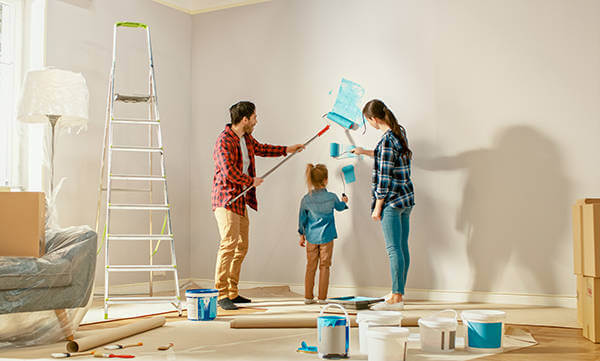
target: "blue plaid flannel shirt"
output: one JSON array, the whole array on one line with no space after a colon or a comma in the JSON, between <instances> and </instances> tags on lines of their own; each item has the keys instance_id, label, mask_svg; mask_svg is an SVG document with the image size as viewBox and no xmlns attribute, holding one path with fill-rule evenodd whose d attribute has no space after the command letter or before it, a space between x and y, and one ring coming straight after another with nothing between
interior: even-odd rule
<instances>
[{"instance_id":1,"label":"blue plaid flannel shirt","mask_svg":"<svg viewBox=\"0 0 600 361\"><path fill-rule=\"evenodd\" d=\"M402 144L390 129L381 138L374 151L374 159L375 161L372 176L372 194L373 198L371 209L373 210L377 199L385 199L384 207L391 206L397 208L405 208L414 206L414 189L413 184L410 178L411 174L411 160L401 157ZM402 135L406 137L404 130Z\"/></svg>"}]
</instances>

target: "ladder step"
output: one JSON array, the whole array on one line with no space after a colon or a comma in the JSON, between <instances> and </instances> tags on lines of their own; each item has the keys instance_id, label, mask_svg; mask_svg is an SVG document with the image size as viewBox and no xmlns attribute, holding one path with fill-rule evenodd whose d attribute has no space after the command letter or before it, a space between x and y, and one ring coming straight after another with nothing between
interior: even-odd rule
<instances>
[{"instance_id":1,"label":"ladder step","mask_svg":"<svg viewBox=\"0 0 600 361\"><path fill-rule=\"evenodd\" d=\"M150 189L142 189L124 188L117 188L111 187L111 192L115 191L130 192L150 192ZM105 191L107 191L107 189L108 188L104 187L100 190Z\"/></svg>"},{"instance_id":2,"label":"ladder step","mask_svg":"<svg viewBox=\"0 0 600 361\"><path fill-rule=\"evenodd\" d=\"M164 151L162 147L155 147L133 146L116 146L112 145L111 144L110 149L116 151L121 151L142 152L158 152L162 153Z\"/></svg>"},{"instance_id":3,"label":"ladder step","mask_svg":"<svg viewBox=\"0 0 600 361\"><path fill-rule=\"evenodd\" d=\"M129 175L115 174L111 174L110 177L114 180L138 180L159 181L166 181L166 177L165 176L161 176L139 175Z\"/></svg>"},{"instance_id":4,"label":"ladder step","mask_svg":"<svg viewBox=\"0 0 600 361\"><path fill-rule=\"evenodd\" d=\"M112 122L114 124L119 124L150 125L158 125L161 123L160 122L156 120L144 119L113 119Z\"/></svg>"},{"instance_id":5,"label":"ladder step","mask_svg":"<svg viewBox=\"0 0 600 361\"><path fill-rule=\"evenodd\" d=\"M127 103L138 103L147 102L152 98L148 95L149 96L137 96L131 95L115 94L115 101L119 101Z\"/></svg>"},{"instance_id":6,"label":"ladder step","mask_svg":"<svg viewBox=\"0 0 600 361\"><path fill-rule=\"evenodd\" d=\"M172 240L174 235L154 234L147 235L139 234L109 234L107 237L108 240L112 240L116 241L120 240L125 241L132 240L130 241L141 240Z\"/></svg>"},{"instance_id":7,"label":"ladder step","mask_svg":"<svg viewBox=\"0 0 600 361\"><path fill-rule=\"evenodd\" d=\"M131 302L154 303L161 303L172 302L176 303L180 300L175 296L168 297L165 296L161 297L108 297L105 302L108 304L133 303Z\"/></svg>"},{"instance_id":8,"label":"ladder step","mask_svg":"<svg viewBox=\"0 0 600 361\"><path fill-rule=\"evenodd\" d=\"M122 272L143 271L176 271L176 266L172 265L110 265L106 266L107 271L118 272Z\"/></svg>"},{"instance_id":9,"label":"ladder step","mask_svg":"<svg viewBox=\"0 0 600 361\"><path fill-rule=\"evenodd\" d=\"M108 205L109 209L132 210L168 210L170 205L166 204L110 204Z\"/></svg>"}]
</instances>

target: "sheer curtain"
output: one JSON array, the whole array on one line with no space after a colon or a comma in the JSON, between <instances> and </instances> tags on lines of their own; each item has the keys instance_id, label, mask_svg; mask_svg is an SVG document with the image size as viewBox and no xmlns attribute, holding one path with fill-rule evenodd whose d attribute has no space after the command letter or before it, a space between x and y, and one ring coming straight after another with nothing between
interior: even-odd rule
<instances>
[{"instance_id":1,"label":"sheer curtain","mask_svg":"<svg viewBox=\"0 0 600 361\"><path fill-rule=\"evenodd\" d=\"M33 191L44 191L44 185L42 181L44 173L44 142L49 129L48 125L35 125L23 124L16 120L16 109L24 76L28 70L42 68L45 63L45 16L46 0L0 0L0 6L2 10L0 28L0 128L4 131L0 131L0 186L11 186Z\"/></svg>"}]
</instances>

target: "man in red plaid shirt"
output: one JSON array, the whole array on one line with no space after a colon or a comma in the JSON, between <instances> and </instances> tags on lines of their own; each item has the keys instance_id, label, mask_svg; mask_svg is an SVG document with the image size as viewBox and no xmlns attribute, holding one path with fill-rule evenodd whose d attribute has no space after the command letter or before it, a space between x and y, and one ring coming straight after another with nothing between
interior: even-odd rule
<instances>
[{"instance_id":1,"label":"man in red plaid shirt","mask_svg":"<svg viewBox=\"0 0 600 361\"><path fill-rule=\"evenodd\" d=\"M231 204L231 200L249 186L258 186L263 182L262 178L256 176L254 156L269 157L283 156L301 150L305 147L301 144L289 146L278 146L260 143L251 135L257 122L255 106L252 102L242 101L230 106L231 124L227 124L224 130L217 139L213 154L215 165L215 171L211 196L212 200L212 206L218 225L221 238L216 264L215 277L215 288L219 291L218 302L222 309L233 310L237 309L236 303L250 303L250 300L238 294L238 285L241 265L248 250L248 236L249 222L246 205L257 211L257 203L255 187Z\"/></svg>"}]
</instances>

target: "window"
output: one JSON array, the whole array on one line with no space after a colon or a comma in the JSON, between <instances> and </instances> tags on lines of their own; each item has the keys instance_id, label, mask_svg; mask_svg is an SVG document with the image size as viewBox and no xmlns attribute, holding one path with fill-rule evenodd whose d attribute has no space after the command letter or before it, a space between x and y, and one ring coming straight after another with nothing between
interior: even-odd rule
<instances>
[{"instance_id":1,"label":"window","mask_svg":"<svg viewBox=\"0 0 600 361\"><path fill-rule=\"evenodd\" d=\"M32 191L40 191L42 187L42 165L43 161L42 140L46 129L40 124L24 126L16 121L16 111L23 79L27 70L43 68L45 61L44 51L45 47L45 8L46 0L0 0L0 186L19 186Z\"/></svg>"},{"instance_id":2,"label":"window","mask_svg":"<svg viewBox=\"0 0 600 361\"><path fill-rule=\"evenodd\" d=\"M20 80L21 46L21 2L16 0L0 0L0 186L11 184L13 178L12 169L12 164L16 151L15 133L16 121L16 103L18 99L17 93Z\"/></svg>"}]
</instances>

